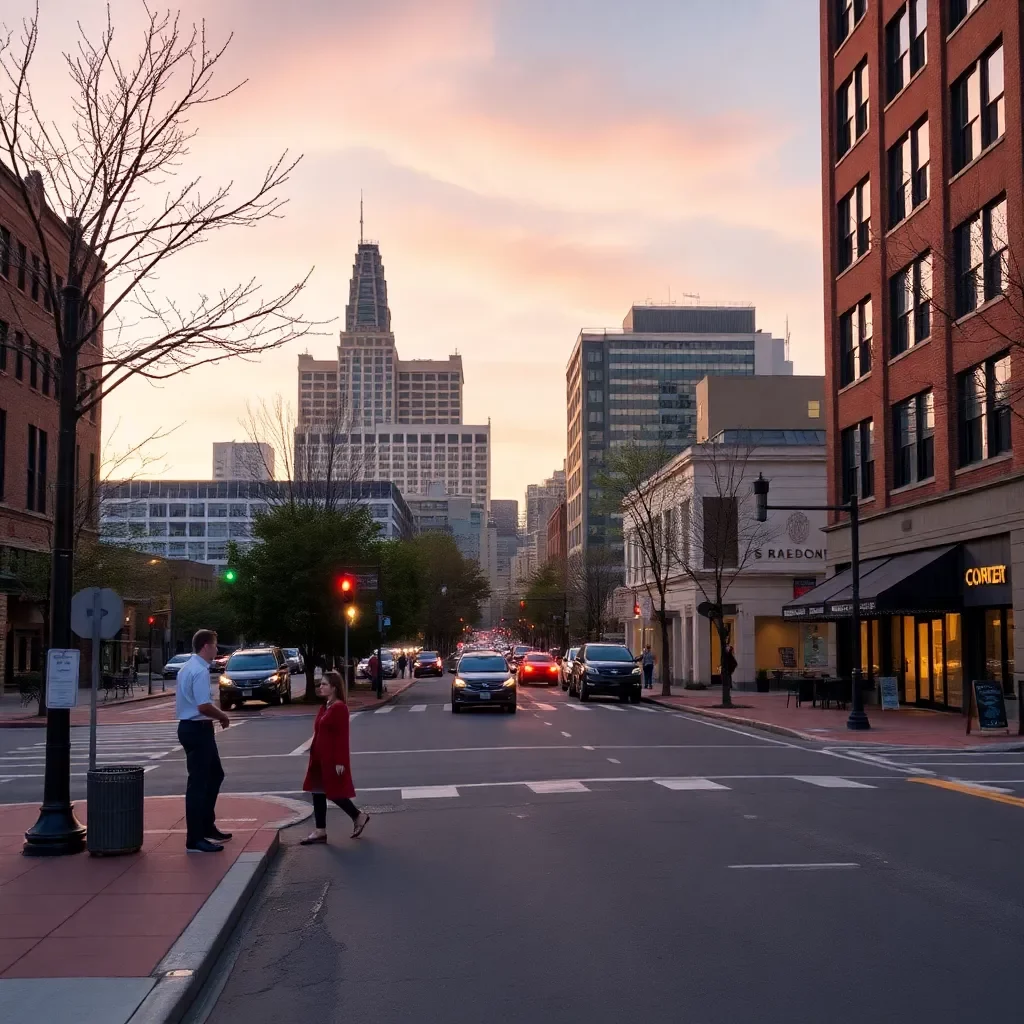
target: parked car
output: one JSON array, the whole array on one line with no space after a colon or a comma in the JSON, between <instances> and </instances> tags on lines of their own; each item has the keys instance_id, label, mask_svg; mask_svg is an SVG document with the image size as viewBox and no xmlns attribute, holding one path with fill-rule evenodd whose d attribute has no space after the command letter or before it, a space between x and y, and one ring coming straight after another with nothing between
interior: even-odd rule
<instances>
[{"instance_id":1,"label":"parked car","mask_svg":"<svg viewBox=\"0 0 1024 1024\"><path fill-rule=\"evenodd\" d=\"M356 678L369 678L369 658L363 658L358 662L355 674Z\"/></svg>"},{"instance_id":2,"label":"parked car","mask_svg":"<svg viewBox=\"0 0 1024 1024\"><path fill-rule=\"evenodd\" d=\"M166 680L176 679L178 672L191 657L187 652L175 655L166 662L163 669L163 678Z\"/></svg>"},{"instance_id":3,"label":"parked car","mask_svg":"<svg viewBox=\"0 0 1024 1024\"><path fill-rule=\"evenodd\" d=\"M513 669L517 668L519 663L525 654L533 650L529 645L517 644L512 647L508 657L508 662Z\"/></svg>"},{"instance_id":4,"label":"parked car","mask_svg":"<svg viewBox=\"0 0 1024 1024\"><path fill-rule=\"evenodd\" d=\"M452 713L457 713L470 706L502 707L507 713L514 714L517 709L517 684L503 656L496 652L475 651L462 656L459 662L458 673L453 682L451 697Z\"/></svg>"},{"instance_id":5,"label":"parked car","mask_svg":"<svg viewBox=\"0 0 1024 1024\"><path fill-rule=\"evenodd\" d=\"M422 651L413 660L413 678L419 678L423 676L434 676L441 677L444 673L443 661L438 652Z\"/></svg>"},{"instance_id":6,"label":"parked car","mask_svg":"<svg viewBox=\"0 0 1024 1024\"><path fill-rule=\"evenodd\" d=\"M569 692L584 702L597 694L616 695L623 702L639 703L641 698L642 672L633 655L624 645L605 643L588 643L581 647L574 662L570 683Z\"/></svg>"},{"instance_id":7,"label":"parked car","mask_svg":"<svg viewBox=\"0 0 1024 1024\"><path fill-rule=\"evenodd\" d=\"M210 670L212 674L218 674L222 673L231 654L238 649L238 645L218 644L218 651L217 655L211 663Z\"/></svg>"},{"instance_id":8,"label":"parked car","mask_svg":"<svg viewBox=\"0 0 1024 1024\"><path fill-rule=\"evenodd\" d=\"M390 678L392 679L397 677L397 665L393 653L389 650L381 651L381 661L383 677L386 679Z\"/></svg>"},{"instance_id":9,"label":"parked car","mask_svg":"<svg viewBox=\"0 0 1024 1024\"><path fill-rule=\"evenodd\" d=\"M242 705L249 699L262 700L272 705L291 704L291 676L287 660L282 650L276 647L241 649L231 655L219 681L220 707L225 710Z\"/></svg>"},{"instance_id":10,"label":"parked car","mask_svg":"<svg viewBox=\"0 0 1024 1024\"><path fill-rule=\"evenodd\" d=\"M300 652L297 648L282 648L291 674L300 674L305 672L304 660Z\"/></svg>"},{"instance_id":11,"label":"parked car","mask_svg":"<svg viewBox=\"0 0 1024 1024\"><path fill-rule=\"evenodd\" d=\"M579 647L571 647L562 660L560 666L560 685L563 690L568 690L573 664L579 651Z\"/></svg>"},{"instance_id":12,"label":"parked car","mask_svg":"<svg viewBox=\"0 0 1024 1024\"><path fill-rule=\"evenodd\" d=\"M520 661L516 670L516 677L518 685L541 685L554 686L558 681L559 668L556 660L549 654L545 652L527 652Z\"/></svg>"}]
</instances>

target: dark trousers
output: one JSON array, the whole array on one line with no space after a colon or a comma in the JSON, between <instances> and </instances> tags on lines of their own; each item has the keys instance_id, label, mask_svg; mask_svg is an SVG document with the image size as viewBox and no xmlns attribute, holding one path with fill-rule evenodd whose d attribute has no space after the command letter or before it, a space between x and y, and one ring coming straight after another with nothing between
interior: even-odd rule
<instances>
[{"instance_id":1,"label":"dark trousers","mask_svg":"<svg viewBox=\"0 0 1024 1024\"><path fill-rule=\"evenodd\" d=\"M315 828L326 829L327 797L322 793L312 793ZM355 822L360 812L351 799L345 798L332 801L340 808Z\"/></svg>"},{"instance_id":2,"label":"dark trousers","mask_svg":"<svg viewBox=\"0 0 1024 1024\"><path fill-rule=\"evenodd\" d=\"M224 776L216 743L213 721L182 720L178 726L178 740L185 752L188 777L185 798L186 824L187 830L186 843L192 844L204 838L211 836L215 828L215 805Z\"/></svg>"},{"instance_id":3,"label":"dark trousers","mask_svg":"<svg viewBox=\"0 0 1024 1024\"><path fill-rule=\"evenodd\" d=\"M649 664L643 665L644 688L653 688L653 676L654 666Z\"/></svg>"}]
</instances>

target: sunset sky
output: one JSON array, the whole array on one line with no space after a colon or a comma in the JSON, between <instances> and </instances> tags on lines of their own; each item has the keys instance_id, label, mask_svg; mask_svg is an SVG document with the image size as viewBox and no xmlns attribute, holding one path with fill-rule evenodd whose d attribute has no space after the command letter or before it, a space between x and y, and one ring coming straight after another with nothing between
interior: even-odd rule
<instances>
[{"instance_id":1,"label":"sunset sky","mask_svg":"<svg viewBox=\"0 0 1024 1024\"><path fill-rule=\"evenodd\" d=\"M781 336L788 314L796 373L822 373L818 22L815 0L291 0L184 0L183 15L205 20L214 41L234 32L220 82L249 79L242 90L206 113L189 172L250 184L283 148L305 156L290 185L286 219L191 250L161 276L160 288L179 298L256 274L271 288L285 286L315 267L302 309L316 321L342 318L358 231L359 191L366 193L366 235L380 241L399 353L404 358L464 355L467 422L493 422L493 497L514 497L561 465L565 454L565 364L581 327L618 327L631 303L698 293L704 303L741 301L756 305L758 327ZM104 421L115 450L158 428L182 425L154 449L161 476L209 478L212 440L244 439L245 402L281 393L294 402L298 351L330 359L336 347L337 322L322 336L266 356L257 364L230 364L194 372L157 388L141 382L128 385L105 402ZM100 0L43 0L39 83L46 103L67 103L62 67L52 56L73 41L68 24L103 17ZM137 21L138 0L114 0L113 13L127 47ZM16 19L28 2L11 0L3 16Z\"/></svg>"}]
</instances>

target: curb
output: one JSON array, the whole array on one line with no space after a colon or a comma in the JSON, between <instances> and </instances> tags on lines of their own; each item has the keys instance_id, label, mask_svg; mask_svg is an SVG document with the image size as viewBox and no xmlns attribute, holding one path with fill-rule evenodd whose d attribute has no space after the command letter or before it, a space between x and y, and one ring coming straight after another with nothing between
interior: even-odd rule
<instances>
[{"instance_id":1,"label":"curb","mask_svg":"<svg viewBox=\"0 0 1024 1024\"><path fill-rule=\"evenodd\" d=\"M822 743L823 737L802 732L794 729L749 719L738 715L732 715L709 709L672 704L654 697L644 696L643 701L676 711L709 718L734 724L746 726L786 737Z\"/></svg>"},{"instance_id":2,"label":"curb","mask_svg":"<svg viewBox=\"0 0 1024 1024\"><path fill-rule=\"evenodd\" d=\"M154 971L155 984L129 1019L128 1024L179 1024L204 985L216 960L280 845L279 835L276 831L267 851L241 854Z\"/></svg>"},{"instance_id":3,"label":"curb","mask_svg":"<svg viewBox=\"0 0 1024 1024\"><path fill-rule=\"evenodd\" d=\"M174 690L157 693L146 694L121 700L97 703L97 711L106 707L111 708L150 701L174 696ZM41 719L36 716L6 720L0 717L0 728L41 728L47 726L45 717Z\"/></svg>"}]
</instances>

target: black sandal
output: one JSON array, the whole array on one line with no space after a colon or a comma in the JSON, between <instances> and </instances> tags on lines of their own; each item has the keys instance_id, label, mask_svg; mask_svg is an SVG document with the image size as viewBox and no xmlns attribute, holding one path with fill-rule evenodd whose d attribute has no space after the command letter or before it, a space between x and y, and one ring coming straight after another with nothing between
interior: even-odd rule
<instances>
[{"instance_id":1,"label":"black sandal","mask_svg":"<svg viewBox=\"0 0 1024 1024\"><path fill-rule=\"evenodd\" d=\"M302 840L300 840L299 845L307 845L326 844L327 840L326 834L319 836L315 835L311 835Z\"/></svg>"},{"instance_id":2,"label":"black sandal","mask_svg":"<svg viewBox=\"0 0 1024 1024\"><path fill-rule=\"evenodd\" d=\"M370 816L368 812L361 812L362 821L361 825L356 821L351 837L352 839L359 837L368 823Z\"/></svg>"}]
</instances>

